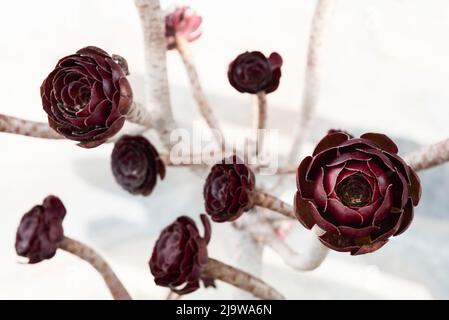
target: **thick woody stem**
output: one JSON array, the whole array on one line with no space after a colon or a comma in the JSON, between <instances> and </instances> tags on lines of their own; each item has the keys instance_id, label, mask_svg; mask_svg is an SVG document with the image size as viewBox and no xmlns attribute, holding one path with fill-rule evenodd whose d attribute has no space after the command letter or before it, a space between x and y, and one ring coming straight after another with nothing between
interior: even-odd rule
<instances>
[{"instance_id":1,"label":"thick woody stem","mask_svg":"<svg viewBox=\"0 0 449 320\"><path fill-rule=\"evenodd\" d=\"M404 159L413 169L417 171L422 170L436 166L448 161L449 161L449 138L438 143L425 147L422 149L405 156Z\"/></svg>"},{"instance_id":2,"label":"thick woody stem","mask_svg":"<svg viewBox=\"0 0 449 320\"><path fill-rule=\"evenodd\" d=\"M225 142L223 133L216 118L210 105L206 97L202 88L198 73L194 64L190 53L188 49L188 43L184 37L180 36L176 36L176 47L181 57L185 67L190 83L193 93L194 98L198 106L200 112L209 127L212 131L214 137L219 147L225 150Z\"/></svg>"},{"instance_id":3,"label":"thick woody stem","mask_svg":"<svg viewBox=\"0 0 449 320\"><path fill-rule=\"evenodd\" d=\"M315 225L312 229L311 238L306 246L306 249L300 252L296 252L272 232L270 236L265 239L265 243L271 247L284 261L288 265L295 270L304 271L308 271L316 269L323 262L327 255L329 249L320 242L318 236L323 234L323 230Z\"/></svg>"},{"instance_id":4,"label":"thick woody stem","mask_svg":"<svg viewBox=\"0 0 449 320\"><path fill-rule=\"evenodd\" d=\"M293 165L289 166L281 167L277 169L276 174L282 175L289 174L296 174L298 166L296 165Z\"/></svg>"},{"instance_id":5,"label":"thick woody stem","mask_svg":"<svg viewBox=\"0 0 449 320\"><path fill-rule=\"evenodd\" d=\"M310 34L306 69L303 92L303 98L300 112L299 125L295 128L294 139L288 158L288 163L295 163L299 160L298 156L310 130L311 119L316 106L319 93L320 77L320 63L324 33L331 11L331 7L334 2L333 0L318 0L314 14Z\"/></svg>"},{"instance_id":6,"label":"thick woody stem","mask_svg":"<svg viewBox=\"0 0 449 320\"><path fill-rule=\"evenodd\" d=\"M171 290L170 289L166 297L166 300L178 300L183 296L176 293Z\"/></svg>"},{"instance_id":7,"label":"thick woody stem","mask_svg":"<svg viewBox=\"0 0 449 320\"><path fill-rule=\"evenodd\" d=\"M0 114L0 132L23 135L33 137L49 139L64 139L64 137L55 131L46 123L25 120L18 118L10 116Z\"/></svg>"},{"instance_id":8,"label":"thick woody stem","mask_svg":"<svg viewBox=\"0 0 449 320\"><path fill-rule=\"evenodd\" d=\"M279 199L274 196L264 192L260 191L256 191L255 195L254 200L255 205L283 214L285 216L295 219L295 215L294 215L292 206Z\"/></svg>"},{"instance_id":9,"label":"thick woody stem","mask_svg":"<svg viewBox=\"0 0 449 320\"><path fill-rule=\"evenodd\" d=\"M171 147L170 134L177 127L173 115L170 101L168 80L166 66L166 49L165 26L165 16L160 7L159 0L135 0L135 4L137 8L141 22L143 34L144 46L144 52L146 67L146 83L149 101L148 106L154 121L153 126L159 134L161 140L168 149Z\"/></svg>"},{"instance_id":10,"label":"thick woody stem","mask_svg":"<svg viewBox=\"0 0 449 320\"><path fill-rule=\"evenodd\" d=\"M317 0L314 14L312 21L309 39L305 77L304 81L302 102L300 106L299 123L294 129L293 140L290 151L287 157L287 165L298 164L301 150L310 130L311 121L317 102L319 94L320 74L321 56L323 43L323 39L334 1L330 0ZM286 176L281 176L271 189L273 191L282 187Z\"/></svg>"},{"instance_id":11,"label":"thick woody stem","mask_svg":"<svg viewBox=\"0 0 449 320\"><path fill-rule=\"evenodd\" d=\"M203 268L203 273L205 277L207 277L221 280L248 292L261 299L274 300L281 300L285 299L280 293L260 279L253 276L245 272L211 258L209 258L208 262Z\"/></svg>"},{"instance_id":12,"label":"thick woody stem","mask_svg":"<svg viewBox=\"0 0 449 320\"><path fill-rule=\"evenodd\" d=\"M258 113L256 128L256 156L262 153L264 133L262 130L266 128L267 114L267 108L266 93L262 91L263 92L258 92L255 96L257 108L257 115Z\"/></svg>"},{"instance_id":13,"label":"thick woody stem","mask_svg":"<svg viewBox=\"0 0 449 320\"><path fill-rule=\"evenodd\" d=\"M148 109L143 106L139 103L135 102L134 101L127 115L127 120L136 124L142 125L143 126L147 128L152 128L154 123L154 120Z\"/></svg>"},{"instance_id":14,"label":"thick woody stem","mask_svg":"<svg viewBox=\"0 0 449 320\"><path fill-rule=\"evenodd\" d=\"M84 244L76 240L66 237L65 236L59 245L59 248L66 251L71 253L84 260L90 264L100 273L104 280L112 295L115 300L130 300L132 299L128 292L106 261L97 253L95 251Z\"/></svg>"},{"instance_id":15,"label":"thick woody stem","mask_svg":"<svg viewBox=\"0 0 449 320\"><path fill-rule=\"evenodd\" d=\"M288 165L290 166L281 167L277 168L275 174L279 175L296 174L297 169L297 165ZM265 169L267 167L264 165L248 165L253 171L258 172L259 172Z\"/></svg>"}]
</instances>

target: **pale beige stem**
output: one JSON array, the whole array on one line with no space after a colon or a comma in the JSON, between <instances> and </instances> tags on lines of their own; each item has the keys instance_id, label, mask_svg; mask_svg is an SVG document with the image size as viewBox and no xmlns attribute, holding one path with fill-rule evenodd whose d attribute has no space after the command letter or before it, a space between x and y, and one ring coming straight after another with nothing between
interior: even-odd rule
<instances>
[{"instance_id":1,"label":"pale beige stem","mask_svg":"<svg viewBox=\"0 0 449 320\"><path fill-rule=\"evenodd\" d=\"M160 157L164 163L168 166L183 166L200 165L204 166L213 165L223 158L211 157L205 154L192 154L180 157L175 157L168 154L159 154Z\"/></svg>"},{"instance_id":2,"label":"pale beige stem","mask_svg":"<svg viewBox=\"0 0 449 320\"><path fill-rule=\"evenodd\" d=\"M423 148L410 154L405 156L404 159L413 169L417 171L422 170L436 166L448 161L449 161L449 139L447 139L432 145Z\"/></svg>"},{"instance_id":3,"label":"pale beige stem","mask_svg":"<svg viewBox=\"0 0 449 320\"><path fill-rule=\"evenodd\" d=\"M288 165L290 166L281 167L277 168L274 174L280 175L295 174L296 174L297 168L297 166L295 165ZM248 165L253 171L258 172L259 172L266 169L266 166L264 165Z\"/></svg>"},{"instance_id":4,"label":"pale beige stem","mask_svg":"<svg viewBox=\"0 0 449 320\"><path fill-rule=\"evenodd\" d=\"M327 255L329 249L320 242L318 236L323 234L323 232L319 227L315 226L312 228L311 237L308 243L305 244L305 249L299 252L297 252L288 246L288 244L277 237L273 232L269 237L265 238L266 244L270 246L284 261L288 265L295 270L304 271L308 271L316 269L323 262Z\"/></svg>"},{"instance_id":5,"label":"pale beige stem","mask_svg":"<svg viewBox=\"0 0 449 320\"><path fill-rule=\"evenodd\" d=\"M266 93L262 91L256 94L255 96L257 108L257 115L258 113L256 128L256 156L262 153L263 145L264 132L262 131L266 128L267 114L267 106Z\"/></svg>"},{"instance_id":6,"label":"pale beige stem","mask_svg":"<svg viewBox=\"0 0 449 320\"><path fill-rule=\"evenodd\" d=\"M311 122L318 100L320 85L322 58L323 49L323 44L331 15L333 6L335 2L334 0L317 0L310 31L305 74L304 80L302 101L299 112L299 124L294 128L293 141L287 159L287 165L298 165L300 160L302 148L308 136L310 130ZM283 187L286 177L286 175L279 177L277 182L270 188L270 192L274 192Z\"/></svg>"},{"instance_id":7,"label":"pale beige stem","mask_svg":"<svg viewBox=\"0 0 449 320\"><path fill-rule=\"evenodd\" d=\"M256 191L254 200L256 205L264 208L272 210L291 218L296 219L293 210L292 206L279 199L274 196L264 192L260 191Z\"/></svg>"},{"instance_id":8,"label":"pale beige stem","mask_svg":"<svg viewBox=\"0 0 449 320\"><path fill-rule=\"evenodd\" d=\"M61 242L60 241L59 248L71 253L84 260L90 264L100 273L104 280L112 295L115 300L130 300L132 299L128 292L106 261L97 253L95 251L84 244L76 240L66 237L65 236Z\"/></svg>"},{"instance_id":9,"label":"pale beige stem","mask_svg":"<svg viewBox=\"0 0 449 320\"><path fill-rule=\"evenodd\" d=\"M211 258L209 258L208 262L203 268L203 276L221 280L248 292L261 299L274 300L280 300L285 299L280 293L260 279L253 276L245 272L233 267Z\"/></svg>"},{"instance_id":10,"label":"pale beige stem","mask_svg":"<svg viewBox=\"0 0 449 320\"><path fill-rule=\"evenodd\" d=\"M255 240L248 231L250 227L257 225L261 217L256 206L231 224L234 228L235 235L232 237L236 239L235 247L233 251L235 256L236 265L239 269L247 272L256 277L262 277L264 244ZM246 300L254 299L253 295L245 291L240 290L236 290L233 299Z\"/></svg>"},{"instance_id":11,"label":"pale beige stem","mask_svg":"<svg viewBox=\"0 0 449 320\"><path fill-rule=\"evenodd\" d=\"M144 53L146 69L146 87L148 95L148 107L153 118L153 127L158 133L163 144L169 149L175 142L170 142L170 135L173 130L177 128L172 111L169 90L168 80L166 66L166 49L165 26L165 15L160 6L159 0L135 0L141 23L144 43Z\"/></svg>"},{"instance_id":12,"label":"pale beige stem","mask_svg":"<svg viewBox=\"0 0 449 320\"><path fill-rule=\"evenodd\" d=\"M171 290L169 290L169 293L167 295L166 300L177 300L181 299L182 295L180 295L176 293Z\"/></svg>"},{"instance_id":13,"label":"pale beige stem","mask_svg":"<svg viewBox=\"0 0 449 320\"><path fill-rule=\"evenodd\" d=\"M186 39L181 36L176 36L176 47L181 57L187 73L193 93L194 98L198 106L200 112L202 116L211 130L216 141L219 147L225 150L225 141L223 131L222 131L210 105L203 91L199 77L188 47L188 43Z\"/></svg>"},{"instance_id":14,"label":"pale beige stem","mask_svg":"<svg viewBox=\"0 0 449 320\"><path fill-rule=\"evenodd\" d=\"M131 107L127 115L127 120L136 124L142 125L143 126L147 128L152 128L153 126L154 121L152 115L151 117L150 111L139 103L135 102L134 102Z\"/></svg>"},{"instance_id":15,"label":"pale beige stem","mask_svg":"<svg viewBox=\"0 0 449 320\"><path fill-rule=\"evenodd\" d=\"M0 114L0 132L2 132L21 135L39 138L52 139L64 139L64 137L55 131L46 123L31 121L18 118L10 116Z\"/></svg>"},{"instance_id":16,"label":"pale beige stem","mask_svg":"<svg viewBox=\"0 0 449 320\"><path fill-rule=\"evenodd\" d=\"M112 59L119 65L126 76L130 75L130 73L128 63L126 59L120 55L116 54L112 54Z\"/></svg>"},{"instance_id":17,"label":"pale beige stem","mask_svg":"<svg viewBox=\"0 0 449 320\"><path fill-rule=\"evenodd\" d=\"M320 68L323 49L323 43L324 37L334 0L318 0L314 14L311 27L308 50L302 102L300 110L299 125L295 127L294 137L290 152L288 156L288 162L289 164L298 162L301 150L310 130L311 119L317 104L319 92L321 72Z\"/></svg>"},{"instance_id":18,"label":"pale beige stem","mask_svg":"<svg viewBox=\"0 0 449 320\"><path fill-rule=\"evenodd\" d=\"M276 174L282 175L289 174L296 174L298 166L296 165L290 165L292 166L281 167L277 169Z\"/></svg>"},{"instance_id":19,"label":"pale beige stem","mask_svg":"<svg viewBox=\"0 0 449 320\"><path fill-rule=\"evenodd\" d=\"M300 108L299 123L295 128L293 142L288 156L287 163L289 167L284 169L280 168L277 173L280 174L293 172L297 170L293 166L299 163L301 150L310 130L311 120L318 101L321 72L320 68L321 64L321 57L323 50L323 41L332 6L335 1L329 0L318 0L314 14L310 33L305 76L303 88L303 96ZM289 205L289 210L285 210L285 205L279 210L273 209L290 217L294 217L293 211ZM275 190L283 185L284 177L280 177L277 183L273 186L272 190ZM280 203L269 197L266 197L268 204L275 204ZM259 202L265 199L259 195Z\"/></svg>"}]
</instances>

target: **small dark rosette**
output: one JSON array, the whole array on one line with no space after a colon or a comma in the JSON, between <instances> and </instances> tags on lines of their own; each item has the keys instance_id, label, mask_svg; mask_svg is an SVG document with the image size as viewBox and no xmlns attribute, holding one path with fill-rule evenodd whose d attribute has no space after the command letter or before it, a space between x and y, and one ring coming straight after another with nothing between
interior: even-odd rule
<instances>
[{"instance_id":1,"label":"small dark rosette","mask_svg":"<svg viewBox=\"0 0 449 320\"><path fill-rule=\"evenodd\" d=\"M165 20L165 30L167 45L167 49L172 49L176 48L176 36L180 36L184 38L187 42L192 42L199 38L201 34L200 26L202 22L202 18L191 8L187 6L175 7L171 12L166 15Z\"/></svg>"},{"instance_id":2,"label":"small dark rosette","mask_svg":"<svg viewBox=\"0 0 449 320\"><path fill-rule=\"evenodd\" d=\"M29 259L29 263L34 264L46 259L52 258L55 254L59 244L64 237L62 223L66 213L66 209L60 199L54 196L49 196L43 200L43 205L38 205L34 207L22 217L21 221L16 234L15 248L18 255Z\"/></svg>"},{"instance_id":3,"label":"small dark rosette","mask_svg":"<svg viewBox=\"0 0 449 320\"><path fill-rule=\"evenodd\" d=\"M213 221L218 222L232 221L238 218L245 212L254 207L255 179L254 173L236 156L231 157L223 159L220 163L216 164L212 167L204 185L203 194L205 202L205 209L208 215L210 215Z\"/></svg>"},{"instance_id":4,"label":"small dark rosette","mask_svg":"<svg viewBox=\"0 0 449 320\"><path fill-rule=\"evenodd\" d=\"M312 155L305 158L297 169L297 192L295 198L295 212L298 219L308 230L316 224L326 232L320 238L322 243L332 249L357 255L372 252L382 247L391 236L399 235L408 228L413 218L413 208L418 204L421 193L420 181L415 172L397 154L398 150L393 141L383 134L367 133L358 138L352 138L344 132L335 132L327 135L318 143Z\"/></svg>"},{"instance_id":5,"label":"small dark rosette","mask_svg":"<svg viewBox=\"0 0 449 320\"><path fill-rule=\"evenodd\" d=\"M157 176L163 180L165 176L165 166L154 146L143 136L136 136L124 135L116 142L111 157L111 168L116 181L122 188L133 194L137 194L146 196L151 194L157 182Z\"/></svg>"},{"instance_id":6,"label":"small dark rosette","mask_svg":"<svg viewBox=\"0 0 449 320\"><path fill-rule=\"evenodd\" d=\"M274 52L267 58L259 51L241 53L229 66L228 71L228 78L231 85L240 92L245 93L250 93L255 94L259 92L271 93L278 88L281 75L282 58L278 53Z\"/></svg>"},{"instance_id":7,"label":"small dark rosette","mask_svg":"<svg viewBox=\"0 0 449 320\"><path fill-rule=\"evenodd\" d=\"M80 146L90 148L98 146L114 135L123 127L126 116L132 104L132 91L129 83L122 69L106 52L99 48L91 46L79 50L74 54L61 58L55 68L46 78L40 88L43 108L47 114L50 127L69 139L78 141Z\"/></svg>"},{"instance_id":8,"label":"small dark rosette","mask_svg":"<svg viewBox=\"0 0 449 320\"><path fill-rule=\"evenodd\" d=\"M206 215L202 214L201 219L205 230L204 237L201 237L195 223L191 218L184 216L177 218L175 222L166 227L161 233L154 247L152 255L149 264L151 272L157 285L167 287L179 294L186 294L199 289L201 279L205 286L214 286L213 279L205 278L201 276L202 268L208 261L208 257L207 246L210 240L211 234L211 228L210 223Z\"/></svg>"}]
</instances>

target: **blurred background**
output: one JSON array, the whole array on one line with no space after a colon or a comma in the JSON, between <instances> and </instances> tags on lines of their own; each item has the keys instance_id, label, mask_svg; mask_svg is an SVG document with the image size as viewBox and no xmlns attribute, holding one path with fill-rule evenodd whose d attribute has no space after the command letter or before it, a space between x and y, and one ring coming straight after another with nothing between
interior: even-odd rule
<instances>
[{"instance_id":1,"label":"blurred background","mask_svg":"<svg viewBox=\"0 0 449 320\"><path fill-rule=\"evenodd\" d=\"M64 223L66 234L98 249L110 262L133 296L139 299L164 299L168 290L155 286L147 264L155 241L161 229L182 213L196 218L203 211L202 180L187 169L171 169L149 198L131 196L115 184L109 166L109 158L113 145L109 144L90 150L79 148L71 141L48 141L0 133L0 299L109 299L110 295L100 278L89 265L61 251L50 261L31 266L21 263L14 250L15 231L22 215L49 194L55 194L63 200L69 211ZM443 0L336 0L322 60L322 89L311 136L304 151L308 153L329 128L341 128L357 134L370 131L384 132L394 139L404 153L448 137L449 99L449 1ZM220 2L207 0L184 0L177 2L164 0L161 5L189 4L203 16L203 35L191 47L205 91L228 134L241 132L252 123L250 96L238 93L228 83L226 75L228 63L238 54L247 50L259 50L267 54L277 50L284 58L280 88L269 96L269 127L279 129L279 149L284 156L288 150L302 93L309 29L316 0L229 0ZM10 1L0 10L0 63L1 113L38 121L47 120L40 103L39 87L58 59L88 45L94 45L127 58L131 73L130 78L137 100L143 100L143 77L144 63L139 19L132 0ZM377 252L357 257L335 252L315 271L303 273L290 270L273 251L267 249L264 254L263 278L291 299L449 299L449 165L445 165L419 173L423 183L423 196L410 229ZM190 128L193 120L201 121L191 94L184 68L176 52L168 52L168 70L175 117L183 127ZM210 255L230 264L234 264L235 232L229 224L214 224ZM187 297L194 299L230 299L236 294L228 284L219 283L219 289L200 290ZM288 239L293 248L300 250L307 231L296 222ZM291 202L294 186L294 176L290 176L291 188L281 196Z\"/></svg>"}]
</instances>

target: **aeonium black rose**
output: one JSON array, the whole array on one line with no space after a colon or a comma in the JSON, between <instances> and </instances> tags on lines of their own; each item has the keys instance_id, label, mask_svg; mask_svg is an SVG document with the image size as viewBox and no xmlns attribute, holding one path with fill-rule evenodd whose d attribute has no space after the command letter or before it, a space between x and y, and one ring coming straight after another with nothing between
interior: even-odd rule
<instances>
[{"instance_id":1,"label":"aeonium black rose","mask_svg":"<svg viewBox=\"0 0 449 320\"><path fill-rule=\"evenodd\" d=\"M54 196L48 196L44 200L42 205L35 206L22 217L20 224L17 230L16 237L15 248L18 255L28 258L31 264L37 263L45 259L50 259L55 255L58 245L64 237L62 223L66 213L66 209L60 199Z\"/></svg>"},{"instance_id":2,"label":"aeonium black rose","mask_svg":"<svg viewBox=\"0 0 449 320\"><path fill-rule=\"evenodd\" d=\"M204 228L204 236L201 237L194 221L190 218L186 216L179 217L162 231L154 247L152 255L149 264L151 272L157 285L168 287L173 291L179 294L186 294L194 291L199 288L200 280L204 282L205 286L213 286L213 280L202 276L202 269L208 260L207 246L210 240L211 232L211 227L207 216L203 214L201 218Z\"/></svg>"},{"instance_id":3,"label":"aeonium black rose","mask_svg":"<svg viewBox=\"0 0 449 320\"><path fill-rule=\"evenodd\" d=\"M236 156L223 159L220 163L214 165L206 179L203 191L206 213L210 215L213 221L218 222L232 221L238 218L245 212L251 209L254 205L255 183L255 177L253 172Z\"/></svg>"},{"instance_id":4,"label":"aeonium black rose","mask_svg":"<svg viewBox=\"0 0 449 320\"><path fill-rule=\"evenodd\" d=\"M326 246L337 251L347 251L354 255L372 252L383 246L389 238L400 234L408 228L413 218L413 208L418 204L421 193L420 181L415 172L397 154L398 150L393 141L383 134L368 133L354 139L344 132L335 132L327 135L318 143L312 155L305 158L297 169L297 192L295 198L295 213L299 221L307 228L311 228L316 224L326 232L319 239Z\"/></svg>"},{"instance_id":5,"label":"aeonium black rose","mask_svg":"<svg viewBox=\"0 0 449 320\"><path fill-rule=\"evenodd\" d=\"M238 91L255 94L261 92L270 93L274 91L278 88L281 75L282 58L278 53L274 52L267 58L265 55L258 51L254 51L252 52L246 52L241 54L234 59L229 66L228 71L228 78L231 85Z\"/></svg>"},{"instance_id":6,"label":"aeonium black rose","mask_svg":"<svg viewBox=\"0 0 449 320\"><path fill-rule=\"evenodd\" d=\"M124 135L116 142L111 157L111 168L116 181L122 188L133 194L138 194L146 196L152 192L157 182L157 176L162 180L165 176L165 166L156 149L144 136L138 136Z\"/></svg>"},{"instance_id":7,"label":"aeonium black rose","mask_svg":"<svg viewBox=\"0 0 449 320\"><path fill-rule=\"evenodd\" d=\"M91 46L79 50L74 54L65 57L59 60L54 69L43 82L40 89L43 107L48 116L49 126L70 140L78 141L80 146L90 148L98 146L117 133L124 124L126 116L132 104L132 91L129 83L122 69L112 58L109 54L99 48Z\"/></svg>"}]
</instances>

